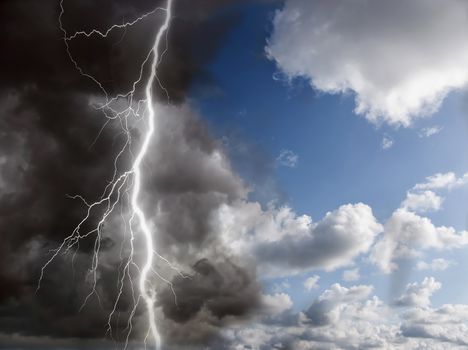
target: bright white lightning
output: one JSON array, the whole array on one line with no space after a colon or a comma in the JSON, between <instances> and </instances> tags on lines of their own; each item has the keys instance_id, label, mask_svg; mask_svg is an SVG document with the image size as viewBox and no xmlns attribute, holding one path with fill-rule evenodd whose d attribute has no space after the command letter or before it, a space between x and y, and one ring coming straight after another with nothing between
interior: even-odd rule
<instances>
[{"instance_id":1,"label":"bright white lightning","mask_svg":"<svg viewBox=\"0 0 468 350\"><path fill-rule=\"evenodd\" d=\"M150 76L146 85L145 92L149 123L149 128L145 136L142 147L133 164L134 178L134 183L131 201L131 205L135 214L138 216L141 230L145 236L146 240L147 255L147 259L140 274L139 288L147 307L148 316L151 332L155 341L156 349L159 349L161 340L156 324L154 312L154 293L148 292L147 285L147 276L153 264L153 257L154 247L152 235L147 223L145 216L138 203L138 198L141 186L141 178L140 165L143 158L147 152L149 144L154 133L155 120L152 98L152 87L156 74L156 68L159 61L159 53L158 49L162 36L168 29L171 17L172 0L168 0L166 10L165 20L158 32L152 49L153 53L153 59Z\"/></svg>"},{"instance_id":2,"label":"bright white lightning","mask_svg":"<svg viewBox=\"0 0 468 350\"><path fill-rule=\"evenodd\" d=\"M170 285L173 292L171 283L157 272L153 267L155 256L161 260L184 277L169 261L157 253L152 234L148 222L139 202L142 178L141 169L142 162L146 156L155 131L155 113L152 97L152 87L156 79L162 89L167 93L157 77L157 68L165 51L160 54L159 49L161 41L169 29L172 13L173 0L167 0L166 8L159 7L130 22L112 25L105 32L94 29L89 32L79 31L69 36L63 26L62 19L64 12L63 0L61 0L59 22L68 56L81 75L90 79L97 84L106 97L106 102L96 108L103 111L108 120L103 127L111 120L118 120L126 137L126 141L114 160L114 173L112 179L105 188L99 200L91 203L78 194L68 197L81 200L87 208L86 214L70 235L66 237L58 248L52 251L52 256L42 267L37 290L40 289L45 270L52 261L61 253L67 253L73 248L77 249L81 239L96 235L93 258L90 271L93 277L93 288L84 301L83 306L93 294L100 298L96 289L102 229L107 219L115 210L118 204L128 197L131 210L131 215L125 226L125 232L128 224L130 234L129 245L129 253L127 259L122 259L123 243L121 250L123 272L119 271L118 284L119 292L112 311L109 316L107 329L112 337L112 331L111 322L121 296L126 278L130 281L134 305L127 323L127 333L125 346L127 346L132 327L132 320L141 297L144 301L148 316L149 332L154 342L154 348L159 349L161 345L161 337L157 327L154 307L156 294L150 283L149 274L153 273L159 278ZM133 82L131 91L109 98L108 94L99 80L84 70L73 56L68 42L80 36L89 37L96 35L106 38L113 29L126 29L159 10L165 11L164 21L157 33L152 47L140 67L140 73L138 79ZM129 129L129 117L137 119L147 116L148 128L144 135L140 149L129 169L119 174L117 162L132 142ZM135 233L133 229L133 222L136 218L138 230L143 236L145 241L146 259L142 267L133 262ZM144 67L152 55L151 70L145 86L145 100L134 101L134 95L138 84L142 81ZM87 232L81 233L82 228L90 219L94 210L105 210L96 226ZM137 297L132 282L132 269L139 273L139 294ZM118 103L123 99L128 99L128 107L119 109ZM123 220L125 215L121 214Z\"/></svg>"}]
</instances>

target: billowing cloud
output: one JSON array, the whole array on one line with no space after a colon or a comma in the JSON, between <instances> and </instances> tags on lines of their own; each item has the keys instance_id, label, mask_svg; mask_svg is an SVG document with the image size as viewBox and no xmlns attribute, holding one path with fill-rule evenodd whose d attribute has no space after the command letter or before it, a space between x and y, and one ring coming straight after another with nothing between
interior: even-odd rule
<instances>
[{"instance_id":1,"label":"billowing cloud","mask_svg":"<svg viewBox=\"0 0 468 350\"><path fill-rule=\"evenodd\" d=\"M467 334L468 326L468 305L460 304L445 304L438 308L415 308L410 310L403 314L402 318L403 322L401 326L401 332L404 337L411 337L432 342L439 344L440 348L461 349L465 349L468 345L468 338Z\"/></svg>"},{"instance_id":2,"label":"billowing cloud","mask_svg":"<svg viewBox=\"0 0 468 350\"><path fill-rule=\"evenodd\" d=\"M319 288L318 282L320 278L318 275L314 275L312 276L307 278L303 283L304 286L307 291L311 291L311 290Z\"/></svg>"},{"instance_id":3,"label":"billowing cloud","mask_svg":"<svg viewBox=\"0 0 468 350\"><path fill-rule=\"evenodd\" d=\"M395 304L402 307L414 306L425 307L430 305L430 299L431 295L442 287L441 283L436 281L433 277L427 277L420 283L411 283L407 285L404 294L396 300Z\"/></svg>"},{"instance_id":4,"label":"billowing cloud","mask_svg":"<svg viewBox=\"0 0 468 350\"><path fill-rule=\"evenodd\" d=\"M468 172L458 178L455 173L451 172L446 173L438 173L427 177L425 182L416 184L414 187L415 190L438 190L447 189L449 190L453 188L465 185L468 181Z\"/></svg>"},{"instance_id":5,"label":"billowing cloud","mask_svg":"<svg viewBox=\"0 0 468 350\"><path fill-rule=\"evenodd\" d=\"M333 284L330 288L321 294L312 304L305 313L307 319L305 322L312 324L314 326L322 326L337 322L340 318L340 314L342 311L344 305L354 303L366 299L373 290L372 286L363 285L350 287L349 289L338 284Z\"/></svg>"},{"instance_id":6,"label":"billowing cloud","mask_svg":"<svg viewBox=\"0 0 468 350\"><path fill-rule=\"evenodd\" d=\"M352 92L355 97L355 112L364 116L373 123L385 122L392 125L409 126L416 118L433 113L438 110L442 102L449 92L465 87L468 83L468 44L466 40L468 33L468 4L462 0L419 0L409 3L404 0L389 1L329 1L287 0L282 9L276 12L273 22L273 32L266 47L267 56L274 61L287 78L305 77L315 89L332 94Z\"/></svg>"},{"instance_id":7,"label":"billowing cloud","mask_svg":"<svg viewBox=\"0 0 468 350\"><path fill-rule=\"evenodd\" d=\"M347 288L335 283L315 299L306 311L295 314L290 313L287 317L283 314L274 321L270 318L262 323L259 319L255 324L231 328L224 333L224 349L253 349L257 350L278 349L365 349L369 348L406 350L407 349L465 349L468 343L466 332L468 325L468 306L460 304L446 304L438 308L433 308L430 304L430 296L441 287L440 283L429 277L424 279L421 283L410 283L401 298L403 308L387 305L377 297L372 295L372 286L360 285Z\"/></svg>"},{"instance_id":8,"label":"billowing cloud","mask_svg":"<svg viewBox=\"0 0 468 350\"><path fill-rule=\"evenodd\" d=\"M263 310L267 315L276 316L292 308L293 303L289 295L285 293L276 293L272 295L266 294L262 295L262 299L261 299Z\"/></svg>"},{"instance_id":9,"label":"billowing cloud","mask_svg":"<svg viewBox=\"0 0 468 350\"><path fill-rule=\"evenodd\" d=\"M397 268L395 260L399 258L415 257L419 251L429 249L435 249L442 250L462 247L468 244L468 231L456 232L455 228L442 226L437 227L427 218L401 208L395 211L385 225L384 233L380 240L375 244L370 255L370 261L377 265L381 270L388 273Z\"/></svg>"},{"instance_id":10,"label":"billowing cloud","mask_svg":"<svg viewBox=\"0 0 468 350\"><path fill-rule=\"evenodd\" d=\"M417 193L407 192L406 199L402 202L401 206L405 209L411 211L417 212L436 211L440 209L444 199L437 195L432 191L427 190Z\"/></svg>"},{"instance_id":11,"label":"billowing cloud","mask_svg":"<svg viewBox=\"0 0 468 350\"><path fill-rule=\"evenodd\" d=\"M310 217L306 215L298 216L287 207L283 207L279 209L269 208L266 212L256 203L237 202L234 206L226 206L221 210L218 218L221 231L225 233L224 240L234 251L249 252L262 273L269 275L288 275L313 269L322 269L329 270L348 265L359 255L368 251L376 236L382 231L382 227L375 218L370 207L361 203L344 205L333 211L327 213L321 221L313 223Z\"/></svg>"}]
</instances>

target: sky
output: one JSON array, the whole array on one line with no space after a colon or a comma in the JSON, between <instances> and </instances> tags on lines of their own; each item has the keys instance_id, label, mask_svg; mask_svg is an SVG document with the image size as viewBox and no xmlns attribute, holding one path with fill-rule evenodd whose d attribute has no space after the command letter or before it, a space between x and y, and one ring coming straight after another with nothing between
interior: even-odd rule
<instances>
[{"instance_id":1,"label":"sky","mask_svg":"<svg viewBox=\"0 0 468 350\"><path fill-rule=\"evenodd\" d=\"M463 0L340 0L336 1L290 0L103 1L96 4L71 0L38 2L25 0L2 2L0 9L4 32L0 42L4 54L0 59L0 348L5 349L231 349L466 349L468 345L468 286L462 277L468 274L468 158L465 151L468 147L468 3Z\"/></svg>"}]
</instances>

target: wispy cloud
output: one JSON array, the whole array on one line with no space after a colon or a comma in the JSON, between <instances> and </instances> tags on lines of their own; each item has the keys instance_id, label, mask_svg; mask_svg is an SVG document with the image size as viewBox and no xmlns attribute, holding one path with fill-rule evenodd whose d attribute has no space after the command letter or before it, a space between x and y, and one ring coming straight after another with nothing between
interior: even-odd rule
<instances>
[{"instance_id":1,"label":"wispy cloud","mask_svg":"<svg viewBox=\"0 0 468 350\"><path fill-rule=\"evenodd\" d=\"M439 126L433 126L429 127L426 127L420 130L418 134L420 138L427 138L437 134L442 131L443 128Z\"/></svg>"},{"instance_id":2,"label":"wispy cloud","mask_svg":"<svg viewBox=\"0 0 468 350\"><path fill-rule=\"evenodd\" d=\"M381 145L382 149L386 150L389 149L393 146L394 142L392 138L388 136L384 136L382 140Z\"/></svg>"},{"instance_id":3,"label":"wispy cloud","mask_svg":"<svg viewBox=\"0 0 468 350\"><path fill-rule=\"evenodd\" d=\"M278 157L276 159L277 164L288 167L293 168L297 165L299 158L297 154L290 150L282 149Z\"/></svg>"}]
</instances>

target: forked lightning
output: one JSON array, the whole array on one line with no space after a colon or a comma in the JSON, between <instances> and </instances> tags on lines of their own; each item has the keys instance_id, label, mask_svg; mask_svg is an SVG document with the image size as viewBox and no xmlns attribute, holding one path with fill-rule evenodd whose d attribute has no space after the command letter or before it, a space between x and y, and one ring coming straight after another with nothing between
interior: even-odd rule
<instances>
[{"instance_id":1,"label":"forked lightning","mask_svg":"<svg viewBox=\"0 0 468 350\"><path fill-rule=\"evenodd\" d=\"M127 347L133 326L132 321L141 298L143 300L146 310L148 322L148 333L145 339L146 346L148 336L155 349L161 348L161 338L157 325L155 311L156 292L150 281L150 274L154 274L172 288L171 283L154 268L154 258L156 257L175 270L174 266L157 252L149 223L139 201L142 183L142 163L146 155L155 132L155 120L156 116L152 96L152 87L156 80L167 95L157 76L157 69L167 48L167 35L171 21L173 0L167 0L166 7L158 7L130 22L113 25L106 30L78 31L69 35L63 25L64 7L64 0L60 0L59 26L63 34L63 39L67 53L71 61L80 74L96 83L105 97L105 102L95 107L103 112L107 119L104 129L110 121L118 121L126 138L124 144L115 157L112 179L104 189L99 199L91 203L80 195L71 195L70 198L81 200L87 208L86 214L71 233L63 241L58 248L54 249L50 258L42 267L37 289L39 290L47 267L60 254L65 254L75 248L74 258L81 240L88 237L95 237L93 255L90 271L93 281L91 290L83 302L83 307L91 296L95 295L99 300L99 295L96 288L98 279L97 273L103 226L112 214L120 208L125 231L129 233L127 257L123 257L124 241L121 250L121 262L118 279L118 294L108 318L107 332L113 337L111 324L124 288L125 280L129 281L134 304L127 321L125 347ZM71 40L81 37L99 36L106 39L113 30L125 30L158 11L164 12L164 21L158 30L152 46L140 67L138 79L133 82L131 91L110 97L103 85L97 78L85 71L74 57L70 45ZM137 120L146 118L148 126L143 136L138 153L134 157L131 166L124 171L120 171L118 164L124 153L130 151L132 140L130 130L131 118ZM145 244L145 260L141 266L134 261L135 239L139 233L143 236ZM150 72L146 80L144 91L145 99L135 100L137 86L145 81L143 75L146 64L150 64ZM81 232L96 212L103 212L97 224L90 230ZM132 270L138 272L138 291L133 286ZM128 203L130 210L129 215L123 212L124 203ZM161 42L166 38L166 48L160 53Z\"/></svg>"}]
</instances>

